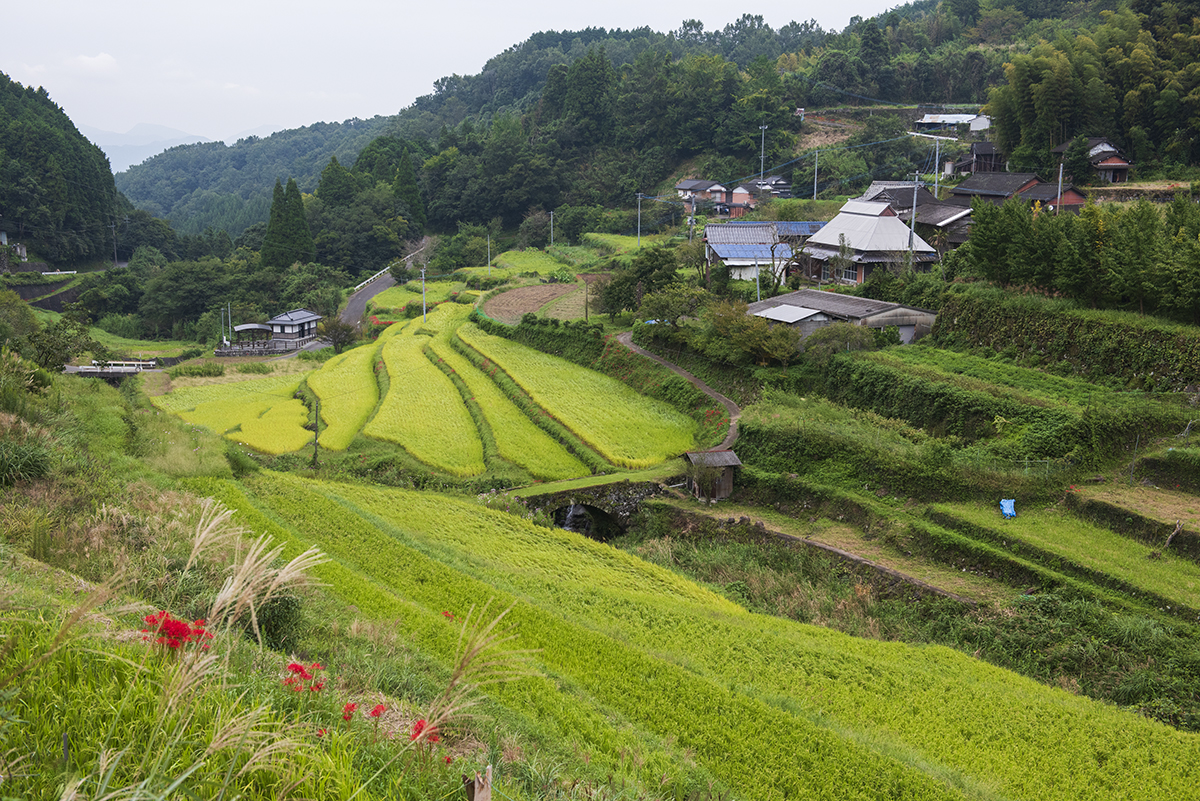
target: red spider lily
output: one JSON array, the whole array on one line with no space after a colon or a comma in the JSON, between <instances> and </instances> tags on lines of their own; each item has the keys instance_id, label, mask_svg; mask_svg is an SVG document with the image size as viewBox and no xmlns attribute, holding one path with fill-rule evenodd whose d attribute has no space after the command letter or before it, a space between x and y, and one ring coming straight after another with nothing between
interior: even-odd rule
<instances>
[{"instance_id":1,"label":"red spider lily","mask_svg":"<svg viewBox=\"0 0 1200 801\"><path fill-rule=\"evenodd\" d=\"M442 614L445 617L451 620L455 620L455 615L452 613L448 611L443 611Z\"/></svg>"},{"instance_id":2,"label":"red spider lily","mask_svg":"<svg viewBox=\"0 0 1200 801\"><path fill-rule=\"evenodd\" d=\"M350 721L359 704L351 702L344 705L343 710L343 714L342 716L345 721Z\"/></svg>"},{"instance_id":3,"label":"red spider lily","mask_svg":"<svg viewBox=\"0 0 1200 801\"><path fill-rule=\"evenodd\" d=\"M373 718L377 718L381 716L386 710L386 706L382 704L377 704L368 714Z\"/></svg>"},{"instance_id":4,"label":"red spider lily","mask_svg":"<svg viewBox=\"0 0 1200 801\"><path fill-rule=\"evenodd\" d=\"M448 755L444 757L444 762L448 765L452 763L452 756Z\"/></svg>"},{"instance_id":5,"label":"red spider lily","mask_svg":"<svg viewBox=\"0 0 1200 801\"><path fill-rule=\"evenodd\" d=\"M173 650L178 650L190 644L198 645L203 649L207 649L211 646L205 641L213 638L212 634L205 629L205 621L201 619L190 623L185 620L174 618L164 610L154 615L148 615L143 618L148 627L140 630L144 635L143 640L148 641L156 634L155 642Z\"/></svg>"},{"instance_id":6,"label":"red spider lily","mask_svg":"<svg viewBox=\"0 0 1200 801\"><path fill-rule=\"evenodd\" d=\"M422 719L414 723L410 736L410 740L415 740L419 739L428 727L428 732L425 737L428 742L435 743L439 741L440 737L438 736L436 727L428 726L426 720Z\"/></svg>"},{"instance_id":7,"label":"red spider lily","mask_svg":"<svg viewBox=\"0 0 1200 801\"><path fill-rule=\"evenodd\" d=\"M311 692L320 692L325 685L325 681L318 681L315 672L325 669L320 664L315 662L306 668L303 664L293 662L288 664L286 670L292 674L284 679L282 683L296 692L307 690Z\"/></svg>"},{"instance_id":8,"label":"red spider lily","mask_svg":"<svg viewBox=\"0 0 1200 801\"><path fill-rule=\"evenodd\" d=\"M326 728L321 728L317 730L316 735L319 737L323 737L327 732Z\"/></svg>"}]
</instances>

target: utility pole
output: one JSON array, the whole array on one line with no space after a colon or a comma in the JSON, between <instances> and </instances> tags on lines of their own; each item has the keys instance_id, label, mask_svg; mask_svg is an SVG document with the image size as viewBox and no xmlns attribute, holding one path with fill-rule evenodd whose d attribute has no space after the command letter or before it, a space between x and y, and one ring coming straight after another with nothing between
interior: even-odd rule
<instances>
[{"instance_id":1,"label":"utility pole","mask_svg":"<svg viewBox=\"0 0 1200 801\"><path fill-rule=\"evenodd\" d=\"M426 293L425 277L426 275L427 263L421 267L422 291L423 322L427 322Z\"/></svg>"},{"instance_id":2,"label":"utility pole","mask_svg":"<svg viewBox=\"0 0 1200 801\"><path fill-rule=\"evenodd\" d=\"M552 209L550 212L550 245L553 246L554 244L554 212Z\"/></svg>"},{"instance_id":3,"label":"utility pole","mask_svg":"<svg viewBox=\"0 0 1200 801\"><path fill-rule=\"evenodd\" d=\"M940 173L942 168L940 162L940 139L935 139L935 187L934 196L936 201L938 198Z\"/></svg>"},{"instance_id":4,"label":"utility pole","mask_svg":"<svg viewBox=\"0 0 1200 801\"><path fill-rule=\"evenodd\" d=\"M1063 162L1060 162L1058 181L1058 189L1057 200L1055 208L1055 215L1057 215L1062 204L1062 193L1063 171Z\"/></svg>"},{"instance_id":5,"label":"utility pole","mask_svg":"<svg viewBox=\"0 0 1200 801\"><path fill-rule=\"evenodd\" d=\"M641 202L644 195L640 192L636 194L638 206L638 226L637 243L640 248L641 241Z\"/></svg>"},{"instance_id":6,"label":"utility pole","mask_svg":"<svg viewBox=\"0 0 1200 801\"><path fill-rule=\"evenodd\" d=\"M490 231L487 237L487 243L488 257L487 261L488 271L488 275L490 278L491 263L492 259L491 255L490 242Z\"/></svg>"},{"instance_id":7,"label":"utility pole","mask_svg":"<svg viewBox=\"0 0 1200 801\"><path fill-rule=\"evenodd\" d=\"M819 166L819 151L814 151L814 170L813 193L813 200L817 200L817 177Z\"/></svg>"},{"instance_id":8,"label":"utility pole","mask_svg":"<svg viewBox=\"0 0 1200 801\"><path fill-rule=\"evenodd\" d=\"M919 172L914 172L913 202L910 214L910 235L909 239L910 261L910 265L915 261L915 229L916 209L917 193L920 182L919 176Z\"/></svg>"},{"instance_id":9,"label":"utility pole","mask_svg":"<svg viewBox=\"0 0 1200 801\"><path fill-rule=\"evenodd\" d=\"M115 219L109 226L112 231L113 235L113 244L114 250L113 267L116 268L117 266L117 248L116 233L115 229L116 225Z\"/></svg>"},{"instance_id":10,"label":"utility pole","mask_svg":"<svg viewBox=\"0 0 1200 801\"><path fill-rule=\"evenodd\" d=\"M759 126L761 131L760 142L760 183L765 174L765 132L768 128L768 126L764 124Z\"/></svg>"}]
</instances>

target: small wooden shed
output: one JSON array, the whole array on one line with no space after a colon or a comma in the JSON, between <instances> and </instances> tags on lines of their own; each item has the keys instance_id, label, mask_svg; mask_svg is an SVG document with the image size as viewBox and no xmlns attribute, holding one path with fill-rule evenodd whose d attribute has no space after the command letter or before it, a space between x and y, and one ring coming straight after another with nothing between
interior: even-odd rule
<instances>
[{"instance_id":1,"label":"small wooden shed","mask_svg":"<svg viewBox=\"0 0 1200 801\"><path fill-rule=\"evenodd\" d=\"M698 499L719 500L727 498L732 494L734 469L743 465L732 450L710 450L704 451L685 452L684 457L689 464L688 477L689 488Z\"/></svg>"}]
</instances>

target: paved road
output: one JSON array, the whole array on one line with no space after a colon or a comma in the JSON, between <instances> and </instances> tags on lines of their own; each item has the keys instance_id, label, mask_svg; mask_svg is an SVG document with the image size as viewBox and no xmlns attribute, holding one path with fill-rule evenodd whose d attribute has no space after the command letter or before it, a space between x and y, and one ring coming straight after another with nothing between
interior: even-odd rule
<instances>
[{"instance_id":1,"label":"paved road","mask_svg":"<svg viewBox=\"0 0 1200 801\"><path fill-rule=\"evenodd\" d=\"M339 316L342 322L352 325L356 325L363 321L368 301L384 290L395 285L395 281L390 273L385 273L377 279L349 297L346 307ZM429 238L425 236L417 250L405 257L407 261L426 249L429 242Z\"/></svg>"},{"instance_id":2,"label":"paved road","mask_svg":"<svg viewBox=\"0 0 1200 801\"><path fill-rule=\"evenodd\" d=\"M730 449L738 437L738 421L740 417L740 408L730 399L714 390L695 376L662 358L632 343L632 332L623 332L615 336L617 341L634 352L647 357L659 363L685 379L702 391L722 404L726 409L729 415L729 432L717 449Z\"/></svg>"},{"instance_id":3,"label":"paved road","mask_svg":"<svg viewBox=\"0 0 1200 801\"><path fill-rule=\"evenodd\" d=\"M390 273L386 273L349 297L346 307L340 315L341 321L351 325L356 325L362 322L365 314L367 302L382 291L395 285L395 281Z\"/></svg>"}]
</instances>

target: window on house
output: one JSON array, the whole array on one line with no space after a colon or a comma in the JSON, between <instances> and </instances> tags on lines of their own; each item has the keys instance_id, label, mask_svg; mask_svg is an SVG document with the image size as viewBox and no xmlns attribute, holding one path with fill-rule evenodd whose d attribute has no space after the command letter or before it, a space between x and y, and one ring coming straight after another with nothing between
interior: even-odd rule
<instances>
[{"instance_id":1,"label":"window on house","mask_svg":"<svg viewBox=\"0 0 1200 801\"><path fill-rule=\"evenodd\" d=\"M830 269L828 263L823 263L821 269L821 280L826 281L831 280Z\"/></svg>"},{"instance_id":2,"label":"window on house","mask_svg":"<svg viewBox=\"0 0 1200 801\"><path fill-rule=\"evenodd\" d=\"M843 267L840 276L841 280L853 283L857 283L858 279L858 269L857 265L851 264Z\"/></svg>"}]
</instances>

